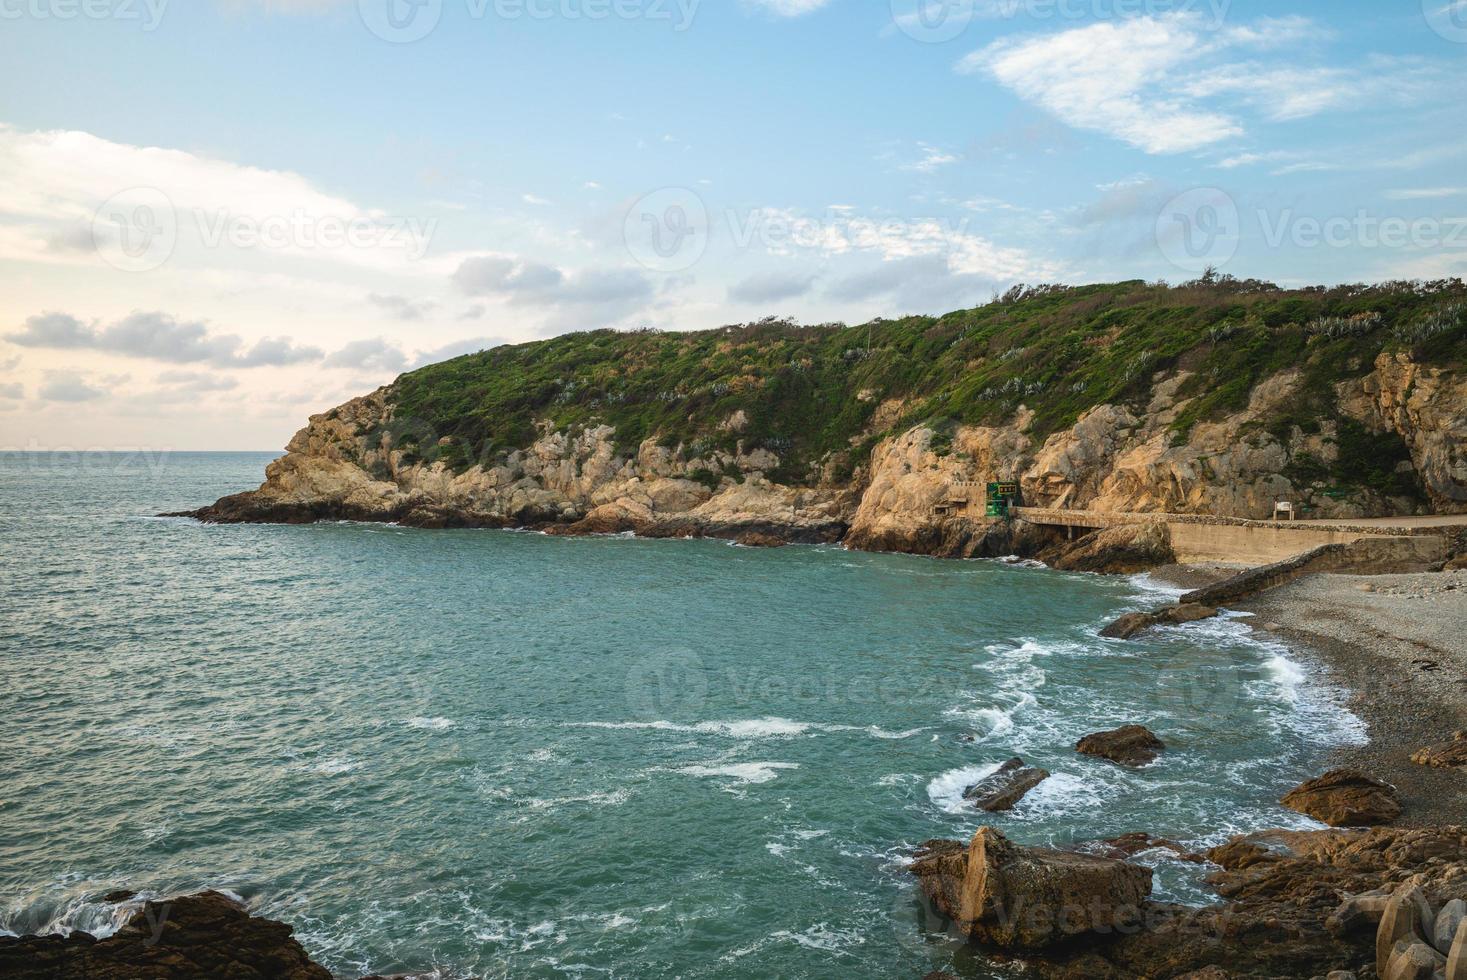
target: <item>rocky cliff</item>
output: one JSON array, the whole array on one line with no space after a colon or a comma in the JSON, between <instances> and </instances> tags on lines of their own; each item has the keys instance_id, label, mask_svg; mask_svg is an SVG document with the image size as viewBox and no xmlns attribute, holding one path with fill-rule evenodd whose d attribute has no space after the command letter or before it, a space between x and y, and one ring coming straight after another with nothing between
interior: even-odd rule
<instances>
[{"instance_id":1,"label":"rocky cliff","mask_svg":"<svg viewBox=\"0 0 1467 980\"><path fill-rule=\"evenodd\" d=\"M1091 393L1085 379L1056 394L1057 363L1046 381L1031 381L1030 348L995 348L1019 338L1067 337L1068 377L1091 377L1114 360L1108 347L1124 343L1113 326L1098 334L1085 316L1113 323L1122 285L1031 297L962 314L968 320L808 328L766 324L683 335L587 334L474 355L421 371L312 419L271 466L260 489L226 498L196 515L211 521L390 520L418 526L532 526L565 533L634 531L645 535L772 535L792 541L844 541L852 547L949 555L1036 553L1056 542L1032 529L998 528L981 519L983 482L1013 479L1031 506L1268 518L1277 499L1288 499L1319 518L1467 512L1467 372L1461 368L1467 315L1423 347L1381 331L1379 314L1335 338L1327 327L1269 326L1253 308L1266 301L1298 313L1299 294L1191 286L1189 318L1225 317L1134 378L1113 379L1109 392ZM1225 338L1253 329L1253 344L1298 349L1282 366L1271 347L1251 354L1242 378L1220 376L1236 356ZM970 391L1018 360L1017 380ZM1383 295L1349 293L1350 303L1381 306L1401 289ZM1178 291L1147 287L1152 304L1179 302ZM1406 294L1435 311L1441 298L1420 288Z\"/></svg>"}]
</instances>

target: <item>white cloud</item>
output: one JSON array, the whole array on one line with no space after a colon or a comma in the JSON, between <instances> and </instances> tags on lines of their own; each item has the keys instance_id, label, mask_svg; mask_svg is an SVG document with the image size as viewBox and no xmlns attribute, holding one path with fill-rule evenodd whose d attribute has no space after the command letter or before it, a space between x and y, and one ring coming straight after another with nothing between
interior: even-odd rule
<instances>
[{"instance_id":1,"label":"white cloud","mask_svg":"<svg viewBox=\"0 0 1467 980\"><path fill-rule=\"evenodd\" d=\"M755 304L774 303L801 297L809 293L815 283L815 275L787 272L773 272L754 275L739 282L729 288L728 296L731 301Z\"/></svg>"},{"instance_id":2,"label":"white cloud","mask_svg":"<svg viewBox=\"0 0 1467 980\"><path fill-rule=\"evenodd\" d=\"M238 164L174 149L118 143L76 130L24 131L0 123L0 214L12 219L0 240L0 256L30 261L96 261L92 238L111 226L97 221L100 209L119 194L143 189L160 211L155 222L177 231L176 259L205 266L231 266L237 253L273 254L296 266L305 257L382 271L406 271L425 251L437 223L424 217L398 218L320 189L299 174Z\"/></svg>"},{"instance_id":3,"label":"white cloud","mask_svg":"<svg viewBox=\"0 0 1467 980\"><path fill-rule=\"evenodd\" d=\"M85 375L71 371L47 371L42 385L39 391L39 397L45 401L69 403L75 403L95 400L105 397L107 393L104 389L91 382Z\"/></svg>"},{"instance_id":4,"label":"white cloud","mask_svg":"<svg viewBox=\"0 0 1467 980\"><path fill-rule=\"evenodd\" d=\"M1467 196L1467 187L1437 187L1433 188L1420 188L1394 189L1386 191L1385 195L1387 199L1399 201L1430 200Z\"/></svg>"},{"instance_id":5,"label":"white cloud","mask_svg":"<svg viewBox=\"0 0 1467 980\"><path fill-rule=\"evenodd\" d=\"M1288 122L1355 106L1406 103L1427 98L1442 89L1441 72L1420 59L1372 57L1346 67L1299 65L1300 53L1290 50L1287 64L1273 64L1251 57L1259 52L1314 43L1330 36L1310 20L1299 17L1263 19L1247 25L1213 26L1198 14L1180 12L1093 24L1044 36L998 41L960 61L959 72L987 74L1021 98L1039 106L1072 127L1107 134L1154 155L1199 150L1244 134L1243 110L1250 110L1273 122ZM1256 161L1242 156L1233 165Z\"/></svg>"},{"instance_id":6,"label":"white cloud","mask_svg":"<svg viewBox=\"0 0 1467 980\"><path fill-rule=\"evenodd\" d=\"M932 173L944 166L957 162L958 157L948 152L928 144L923 143L918 145L923 154L921 158L914 162L902 165L901 169L914 172L925 173Z\"/></svg>"},{"instance_id":7,"label":"white cloud","mask_svg":"<svg viewBox=\"0 0 1467 980\"><path fill-rule=\"evenodd\" d=\"M220 367L286 366L320 359L322 352L317 348L297 345L285 338L264 338L247 348L239 335L213 333L204 321L181 322L167 313L155 312L135 312L105 327L85 322L67 313L49 312L28 317L21 330L4 335L8 342L25 347L60 350L93 350L177 364L206 363Z\"/></svg>"},{"instance_id":8,"label":"white cloud","mask_svg":"<svg viewBox=\"0 0 1467 980\"><path fill-rule=\"evenodd\" d=\"M379 337L351 342L327 357L323 364L328 367L394 372L402 369L408 361L401 349L394 343Z\"/></svg>"},{"instance_id":9,"label":"white cloud","mask_svg":"<svg viewBox=\"0 0 1467 980\"><path fill-rule=\"evenodd\" d=\"M372 292L367 298L370 304L380 309L395 319L403 321L420 321L439 306L436 302L428 300L412 300L400 295L386 295Z\"/></svg>"},{"instance_id":10,"label":"white cloud","mask_svg":"<svg viewBox=\"0 0 1467 980\"><path fill-rule=\"evenodd\" d=\"M827 6L830 0L745 0L750 4L775 16L787 18L806 15Z\"/></svg>"},{"instance_id":11,"label":"white cloud","mask_svg":"<svg viewBox=\"0 0 1467 980\"><path fill-rule=\"evenodd\" d=\"M1204 52L1205 45L1192 18L1176 16L1103 22L1049 36L1013 42L1001 41L969 56L958 67L963 72L985 71L1024 100L1034 102L1073 127L1107 133L1157 155L1195 150L1242 134L1241 123L1228 115L1203 109L1182 98L1164 94L1175 75Z\"/></svg>"}]
</instances>

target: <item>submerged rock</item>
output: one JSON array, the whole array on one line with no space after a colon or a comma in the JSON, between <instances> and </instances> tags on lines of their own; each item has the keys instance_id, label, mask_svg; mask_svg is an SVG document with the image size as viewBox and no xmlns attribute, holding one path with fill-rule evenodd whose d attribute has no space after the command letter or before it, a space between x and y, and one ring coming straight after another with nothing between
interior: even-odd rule
<instances>
[{"instance_id":1,"label":"submerged rock","mask_svg":"<svg viewBox=\"0 0 1467 980\"><path fill-rule=\"evenodd\" d=\"M778 548L786 546L789 542L785 539L773 534L762 532L752 531L739 535L735 540L737 544L744 547L759 548Z\"/></svg>"},{"instance_id":2,"label":"submerged rock","mask_svg":"<svg viewBox=\"0 0 1467 980\"><path fill-rule=\"evenodd\" d=\"M1179 625L1216 617L1219 613L1218 608L1198 603L1185 603L1150 613L1139 612L1127 613L1100 631L1100 635L1107 638L1128 639L1143 630L1159 625L1168 624Z\"/></svg>"},{"instance_id":3,"label":"submerged rock","mask_svg":"<svg viewBox=\"0 0 1467 980\"><path fill-rule=\"evenodd\" d=\"M956 841L932 842L911 867L926 894L969 938L984 944L1010 950L1039 950L1082 934L1113 931L1134 927L1151 889L1151 870L1108 858L1063 851L1018 846L993 827L980 828L966 848Z\"/></svg>"},{"instance_id":4,"label":"submerged rock","mask_svg":"<svg viewBox=\"0 0 1467 980\"><path fill-rule=\"evenodd\" d=\"M1390 824L1402 813L1396 787L1353 769L1337 769L1302 784L1285 795L1280 801L1283 805L1334 827L1354 827Z\"/></svg>"},{"instance_id":5,"label":"submerged rock","mask_svg":"<svg viewBox=\"0 0 1467 980\"><path fill-rule=\"evenodd\" d=\"M1162 850L1171 852L1178 860L1189 863L1202 864L1206 863L1206 858L1177 842L1163 838L1158 838L1143 832L1138 832L1084 845L1082 849L1105 856L1120 859L1129 858L1147 851Z\"/></svg>"},{"instance_id":6,"label":"submerged rock","mask_svg":"<svg viewBox=\"0 0 1467 980\"><path fill-rule=\"evenodd\" d=\"M1027 793L1049 777L1051 773L1041 768L1027 767L1021 758L1015 757L1002 765L993 773L964 791L964 798L973 801L978 808L990 812L998 812L1012 809Z\"/></svg>"},{"instance_id":7,"label":"submerged rock","mask_svg":"<svg viewBox=\"0 0 1467 980\"><path fill-rule=\"evenodd\" d=\"M331 973L311 961L286 924L249 915L236 901L218 892L209 891L162 902L145 902L113 936L99 940L85 933L41 936L0 937L0 975L12 980L54 980L58 978L85 978L89 980L197 980L205 977L247 980L332 980Z\"/></svg>"},{"instance_id":8,"label":"submerged rock","mask_svg":"<svg viewBox=\"0 0 1467 980\"><path fill-rule=\"evenodd\" d=\"M1074 748L1080 753L1103 758L1122 765L1133 766L1142 766L1154 761L1161 751L1165 749L1165 745L1151 730L1139 725L1128 725L1114 730L1090 734L1080 739Z\"/></svg>"}]
</instances>

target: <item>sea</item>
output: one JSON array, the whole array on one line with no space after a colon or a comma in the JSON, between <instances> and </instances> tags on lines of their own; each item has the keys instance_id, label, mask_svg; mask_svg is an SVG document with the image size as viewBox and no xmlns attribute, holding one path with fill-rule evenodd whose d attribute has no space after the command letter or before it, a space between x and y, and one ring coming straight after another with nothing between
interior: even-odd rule
<instances>
[{"instance_id":1,"label":"sea","mask_svg":"<svg viewBox=\"0 0 1467 980\"><path fill-rule=\"evenodd\" d=\"M258 485L272 453L137 453L0 454L0 931L109 934L137 905L102 900L119 889L158 899L212 887L235 895L255 913L289 922L308 953L338 976L411 972L446 978L916 978L939 968L969 979L1012 975L969 946L921 900L906 866L928 838L966 839L986 823L1022 844L1071 847L1140 830L1202 848L1251 829L1317 826L1276 802L1340 745L1363 742L1367 732L1308 658L1251 629L1241 614L1113 641L1097 635L1117 615L1173 601L1179 592L1149 578L1063 573L1017 559L957 561L806 545L760 551L719 541L547 536L533 532L419 530L387 525L219 526L160 516ZM962 798L964 789L1015 755L1054 774L1007 814L983 814ZM1078 737L1131 722L1149 725L1168 745L1158 762L1134 771L1075 753ZM1158 898L1206 905L1205 868L1156 850L1138 858L1154 867Z\"/></svg>"}]
</instances>

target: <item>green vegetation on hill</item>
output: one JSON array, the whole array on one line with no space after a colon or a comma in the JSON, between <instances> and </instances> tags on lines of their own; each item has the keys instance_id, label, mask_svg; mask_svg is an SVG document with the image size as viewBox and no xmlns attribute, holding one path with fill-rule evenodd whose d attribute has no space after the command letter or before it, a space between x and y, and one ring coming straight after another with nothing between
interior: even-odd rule
<instances>
[{"instance_id":1,"label":"green vegetation on hill","mask_svg":"<svg viewBox=\"0 0 1467 980\"><path fill-rule=\"evenodd\" d=\"M629 453L647 437L696 455L718 448L766 446L785 462L775 478L798 484L811 479L813 466L832 458L848 470L863 462L878 437L923 421L934 426L940 447L958 424L1001 424L1021 404L1036 412L1034 431L1039 437L1071 425L1084 411L1103 403L1145 406L1157 373L1180 367L1192 373L1180 393L1195 399L1176 425L1180 437L1195 423L1245 407L1254 384L1288 367L1302 368L1305 380L1292 406L1267 427L1283 437L1296 425L1313 433L1325 419L1340 421L1333 384L1369 372L1381 351L1409 350L1422 361L1461 363L1467 353L1467 287L1459 280L1293 290L1211 275L1181 286L1127 282L1079 287L1018 287L984 306L936 317L917 316L853 325L800 326L782 319L689 333L591 331L469 355L406 374L397 381L396 440L461 467L531 443L544 422L562 430L602 423L614 426L619 449ZM1384 490L1406 490L1392 468L1405 452L1346 422L1341 429L1341 461L1332 469L1303 460L1315 478ZM887 399L902 399L901 417L882 432L871 431L876 407ZM741 409L749 424L737 435L722 424Z\"/></svg>"}]
</instances>

